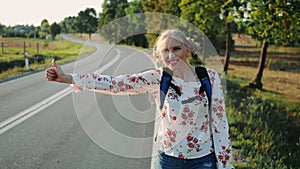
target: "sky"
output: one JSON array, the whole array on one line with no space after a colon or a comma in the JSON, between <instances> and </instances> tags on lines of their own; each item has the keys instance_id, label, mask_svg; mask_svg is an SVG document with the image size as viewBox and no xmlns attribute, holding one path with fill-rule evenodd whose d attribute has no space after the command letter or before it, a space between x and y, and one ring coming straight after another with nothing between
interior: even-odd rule
<instances>
[{"instance_id":1,"label":"sky","mask_svg":"<svg viewBox=\"0 0 300 169\"><path fill-rule=\"evenodd\" d=\"M50 25L55 22L59 23L61 21L66 17L71 16L77 16L80 11L84 11L87 7L96 9L97 15L100 12L103 0L0 0L0 24L8 26L14 26L18 24L22 25L26 25L26 24L30 25L39 26L43 19L47 19Z\"/></svg>"}]
</instances>

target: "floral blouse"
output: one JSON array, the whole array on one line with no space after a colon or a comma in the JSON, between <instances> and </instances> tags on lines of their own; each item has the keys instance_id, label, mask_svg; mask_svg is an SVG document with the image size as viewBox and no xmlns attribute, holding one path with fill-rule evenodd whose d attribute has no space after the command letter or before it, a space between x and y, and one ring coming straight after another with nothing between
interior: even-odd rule
<instances>
[{"instance_id":1,"label":"floral blouse","mask_svg":"<svg viewBox=\"0 0 300 169\"><path fill-rule=\"evenodd\" d=\"M211 126L212 134L210 134L209 119L209 112L208 99L205 92L199 94L199 90L201 85L200 81L194 82L186 82L179 78L173 77L172 82L181 90L181 96L177 95L175 91L170 87L166 96L163 108L161 112L161 121L157 139L161 144L161 150L168 155L185 159L190 159L202 157L210 153L214 152L216 156L218 164L218 168L233 168L230 163L232 154L231 144L228 129L228 124L225 110L224 97L220 79L218 73L211 69L207 69L212 86L211 121ZM80 91L89 90L105 93L114 94L131 94L152 93L155 99L159 99L160 89L160 81L162 74L162 70L150 70L138 74L114 76L93 74L88 74L82 75L72 74L74 83L73 88Z\"/></svg>"}]
</instances>

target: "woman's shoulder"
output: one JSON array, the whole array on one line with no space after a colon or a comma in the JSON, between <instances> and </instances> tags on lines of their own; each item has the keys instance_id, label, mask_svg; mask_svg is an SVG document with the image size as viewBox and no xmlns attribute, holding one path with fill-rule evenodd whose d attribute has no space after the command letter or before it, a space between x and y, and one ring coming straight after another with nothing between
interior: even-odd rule
<instances>
[{"instance_id":1,"label":"woman's shoulder","mask_svg":"<svg viewBox=\"0 0 300 169\"><path fill-rule=\"evenodd\" d=\"M214 75L219 73L214 69L212 68L209 68L207 67L206 69L209 75Z\"/></svg>"},{"instance_id":2,"label":"woman's shoulder","mask_svg":"<svg viewBox=\"0 0 300 169\"><path fill-rule=\"evenodd\" d=\"M211 81L212 82L213 82L217 79L220 79L220 75L217 70L216 70L212 68L206 68L207 70L208 75Z\"/></svg>"},{"instance_id":3,"label":"woman's shoulder","mask_svg":"<svg viewBox=\"0 0 300 169\"><path fill-rule=\"evenodd\" d=\"M141 72L143 74L161 74L161 73L163 70L159 68L157 69L156 69L152 68L154 69L148 69Z\"/></svg>"},{"instance_id":4,"label":"woman's shoulder","mask_svg":"<svg viewBox=\"0 0 300 169\"><path fill-rule=\"evenodd\" d=\"M218 75L218 73L215 69L208 67L204 67L204 66L202 67L206 69L200 69L202 72L202 70L206 70L206 72L207 72L209 77L212 77ZM198 71L197 69L196 71Z\"/></svg>"},{"instance_id":5,"label":"woman's shoulder","mask_svg":"<svg viewBox=\"0 0 300 169\"><path fill-rule=\"evenodd\" d=\"M151 78L159 79L161 77L162 71L163 70L157 69L146 69L148 70L140 71L142 72L135 74L138 76L146 77Z\"/></svg>"}]
</instances>

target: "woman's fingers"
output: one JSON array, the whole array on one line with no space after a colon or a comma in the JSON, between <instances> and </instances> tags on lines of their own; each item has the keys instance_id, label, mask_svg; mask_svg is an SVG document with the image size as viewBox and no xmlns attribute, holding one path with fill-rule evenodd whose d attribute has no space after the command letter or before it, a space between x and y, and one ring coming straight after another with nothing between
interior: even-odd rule
<instances>
[{"instance_id":1,"label":"woman's fingers","mask_svg":"<svg viewBox=\"0 0 300 169\"><path fill-rule=\"evenodd\" d=\"M52 66L56 68L57 68L56 59L52 59Z\"/></svg>"},{"instance_id":2,"label":"woman's fingers","mask_svg":"<svg viewBox=\"0 0 300 169\"><path fill-rule=\"evenodd\" d=\"M45 75L47 80L49 81L53 81L58 77L56 72L54 68L52 66L50 69L49 67L46 71L46 74Z\"/></svg>"},{"instance_id":3,"label":"woman's fingers","mask_svg":"<svg viewBox=\"0 0 300 169\"><path fill-rule=\"evenodd\" d=\"M46 68L45 75L47 80L50 81L55 81L58 77L59 76L58 72L59 68L61 70L60 68L56 63L55 59L52 59L52 67L51 67L47 69Z\"/></svg>"},{"instance_id":4,"label":"woman's fingers","mask_svg":"<svg viewBox=\"0 0 300 169\"><path fill-rule=\"evenodd\" d=\"M60 66L60 65L57 64L55 59L52 59L52 67L48 68L45 73L46 78L48 81L65 82L66 78L65 80L66 75Z\"/></svg>"},{"instance_id":5,"label":"woman's fingers","mask_svg":"<svg viewBox=\"0 0 300 169\"><path fill-rule=\"evenodd\" d=\"M61 67L58 65L57 64L55 59L52 59L52 65L57 74L57 76L65 75L64 74L64 73Z\"/></svg>"}]
</instances>

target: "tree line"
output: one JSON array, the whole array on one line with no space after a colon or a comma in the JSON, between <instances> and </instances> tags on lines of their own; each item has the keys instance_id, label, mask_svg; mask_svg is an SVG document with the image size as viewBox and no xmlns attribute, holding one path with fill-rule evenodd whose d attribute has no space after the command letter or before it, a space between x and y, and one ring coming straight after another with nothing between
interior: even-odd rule
<instances>
[{"instance_id":1,"label":"tree line","mask_svg":"<svg viewBox=\"0 0 300 169\"><path fill-rule=\"evenodd\" d=\"M260 61L256 76L249 85L255 88L262 88L263 84L261 82L267 54L268 45L289 46L300 46L300 0L294 0L211 0L135 0L128 2L125 0L105 0L102 6L103 10L100 14L99 29L116 19L136 13L151 12L157 12L170 14L185 19L200 29L211 41L218 51L224 51L225 54L224 71L227 72L230 59L230 52L233 47L232 33L245 33L260 41L261 43ZM152 45L156 35L145 34L143 37L147 39L148 44L144 44L143 41L137 41L141 44L134 44L139 46ZM136 41L142 37L136 37L136 40L130 37L122 41L126 43L138 42ZM153 20L159 28L164 28L164 23ZM115 31L110 34L105 34L108 36L119 36L113 34L121 34L122 31ZM132 27L127 27L129 33ZM143 23L136 23L136 25L143 25ZM105 32L108 33L110 29Z\"/></svg>"},{"instance_id":2,"label":"tree line","mask_svg":"<svg viewBox=\"0 0 300 169\"><path fill-rule=\"evenodd\" d=\"M77 16L73 16L67 17L59 23L54 23L50 25L46 19L42 21L39 27L28 26L29 31L24 31L27 37L31 37L46 38L49 34L54 37L61 32L66 33L88 33L90 36L98 30L105 29L103 36L111 41L118 43L122 43L144 47L151 47L157 35L145 34L134 35L129 37L123 37L121 41L117 41L125 33L132 32L133 29L146 29L142 20L146 18L132 18L136 23L132 26L116 28L108 27L104 27L109 23L123 17L139 13L152 12L164 13L179 17L191 23L201 30L210 40L218 51L224 51L225 58L224 67L224 71L227 72L230 59L230 52L233 48L234 42L231 35L233 33L245 33L260 41L261 45L260 62L257 74L250 86L258 88L262 88L261 80L267 55L267 50L269 45L300 46L300 0L200 0L132 0L129 2L126 0L105 0L102 4L102 10L98 15L93 8L88 8L84 11L80 11ZM1 36L6 36L17 35L16 31L9 27L0 24L0 32L3 32ZM165 23L157 21L155 22L158 28L163 28Z\"/></svg>"},{"instance_id":3,"label":"tree line","mask_svg":"<svg viewBox=\"0 0 300 169\"><path fill-rule=\"evenodd\" d=\"M46 18L42 20L40 25L38 26L30 25L22 25L8 26L2 25L0 20L0 33L2 37L21 37L28 38L51 39L55 39L56 35L60 34L61 33L87 33L91 34L96 32L97 30L98 23L99 17L98 19L97 12L92 8L87 8L83 11L80 11L77 16L71 16L64 18L65 19L59 22L60 23L55 22L51 24L50 24Z\"/></svg>"}]
</instances>

